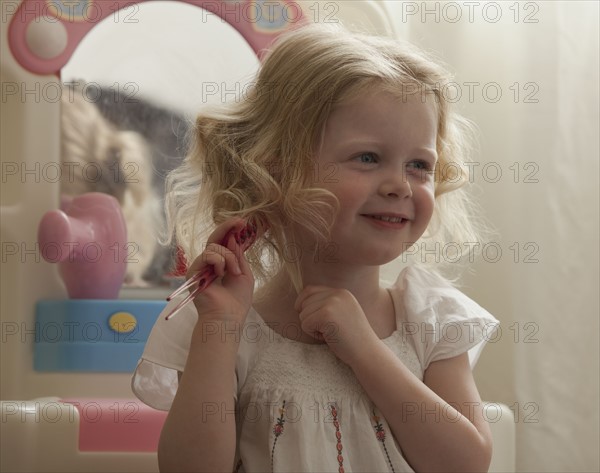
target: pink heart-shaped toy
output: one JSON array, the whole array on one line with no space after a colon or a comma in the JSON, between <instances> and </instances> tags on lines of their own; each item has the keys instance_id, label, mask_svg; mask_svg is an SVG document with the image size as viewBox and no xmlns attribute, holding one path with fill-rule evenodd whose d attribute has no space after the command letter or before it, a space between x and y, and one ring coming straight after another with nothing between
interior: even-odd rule
<instances>
[{"instance_id":1,"label":"pink heart-shaped toy","mask_svg":"<svg viewBox=\"0 0 600 473\"><path fill-rule=\"evenodd\" d=\"M128 247L126 225L119 203L115 197L102 193L86 193L65 202L64 210L55 210L47 212L40 222L38 229L38 241L42 256L46 261L59 264L59 273L66 286L69 297L73 299L116 299L125 276Z\"/></svg>"}]
</instances>

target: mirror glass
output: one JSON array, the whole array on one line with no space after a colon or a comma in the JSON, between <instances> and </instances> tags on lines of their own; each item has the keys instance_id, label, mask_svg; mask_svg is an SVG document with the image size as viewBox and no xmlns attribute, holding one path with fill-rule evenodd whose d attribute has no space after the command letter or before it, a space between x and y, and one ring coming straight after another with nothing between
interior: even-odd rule
<instances>
[{"instance_id":1,"label":"mirror glass","mask_svg":"<svg viewBox=\"0 0 600 473\"><path fill-rule=\"evenodd\" d=\"M236 100L252 81L259 65L256 55L238 31L219 17L200 8L183 2L157 1L132 5L116 12L90 30L60 73L64 89L61 106L61 157L64 171L61 186L62 205L67 205L70 198L85 192L106 192L119 200L127 224L128 242L122 250L127 262L126 287L153 287L174 285L177 262L176 249L163 247L157 243L158 232L164 225L164 183L166 174L182 162L186 152L186 135L195 117L205 106Z\"/></svg>"}]
</instances>

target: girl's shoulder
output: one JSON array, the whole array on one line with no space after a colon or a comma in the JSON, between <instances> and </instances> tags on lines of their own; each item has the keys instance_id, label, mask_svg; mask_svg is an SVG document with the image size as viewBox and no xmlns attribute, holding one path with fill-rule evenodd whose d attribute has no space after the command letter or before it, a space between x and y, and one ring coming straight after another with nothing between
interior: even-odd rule
<instances>
[{"instance_id":1,"label":"girl's shoulder","mask_svg":"<svg viewBox=\"0 0 600 473\"><path fill-rule=\"evenodd\" d=\"M402 305L403 319L398 321L403 334L411 338L424 370L433 361L453 357L468 351L471 366L474 366L486 342L494 339L499 322L494 316L472 299L459 290L447 279L433 269L420 265L412 265L403 269L394 283L388 288L395 304Z\"/></svg>"}]
</instances>

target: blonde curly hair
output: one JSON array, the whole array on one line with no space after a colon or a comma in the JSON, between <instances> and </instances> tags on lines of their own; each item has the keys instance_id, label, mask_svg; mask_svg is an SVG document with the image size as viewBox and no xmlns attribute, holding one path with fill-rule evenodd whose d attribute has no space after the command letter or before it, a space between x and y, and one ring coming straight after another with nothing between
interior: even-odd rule
<instances>
[{"instance_id":1,"label":"blonde curly hair","mask_svg":"<svg viewBox=\"0 0 600 473\"><path fill-rule=\"evenodd\" d=\"M174 237L190 261L203 251L198 242L204 242L217 225L233 217L253 217L264 225L266 232L246 254L257 281L265 281L284 269L297 292L303 287L298 258L288 255L294 237L286 232L292 222L315 236L315 241L326 240L339 205L332 193L311 184L315 153L326 122L336 104L376 88L397 94L418 93L434 96L438 119L437 152L439 157L435 172L435 213L424 238L443 240L473 241L478 239L477 226L470 217L470 203L461 188L469 179L468 169L464 164L468 159L473 128L469 121L452 111L442 89L453 79L439 61L408 43L399 40L349 32L339 25L306 25L282 35L268 53L254 83L240 99L198 116L192 131L190 151L182 165L170 174L167 180L166 208L169 233L166 244Z\"/></svg>"}]
</instances>

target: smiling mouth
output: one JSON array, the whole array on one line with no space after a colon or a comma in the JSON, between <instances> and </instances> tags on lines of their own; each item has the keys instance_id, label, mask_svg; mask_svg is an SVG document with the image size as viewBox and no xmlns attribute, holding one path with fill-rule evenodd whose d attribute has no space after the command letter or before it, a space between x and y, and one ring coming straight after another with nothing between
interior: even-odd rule
<instances>
[{"instance_id":1,"label":"smiling mouth","mask_svg":"<svg viewBox=\"0 0 600 473\"><path fill-rule=\"evenodd\" d=\"M402 217L391 217L387 216L371 215L364 215L362 216L376 220L393 223L403 223L408 220L407 219Z\"/></svg>"}]
</instances>

